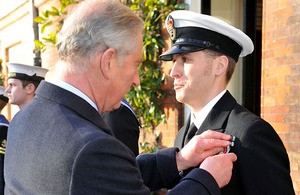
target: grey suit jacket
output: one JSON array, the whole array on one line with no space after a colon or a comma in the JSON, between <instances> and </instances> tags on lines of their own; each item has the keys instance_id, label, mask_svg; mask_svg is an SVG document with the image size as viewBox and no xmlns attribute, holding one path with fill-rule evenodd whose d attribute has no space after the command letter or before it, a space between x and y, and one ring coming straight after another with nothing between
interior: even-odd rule
<instances>
[{"instance_id":1,"label":"grey suit jacket","mask_svg":"<svg viewBox=\"0 0 300 195\"><path fill-rule=\"evenodd\" d=\"M235 146L231 148L231 152L233 152L237 155L238 159L234 164L233 175L229 184L221 189L222 194L235 195L241 195L245 194L250 195L290 195L294 194L293 186L290 175L290 169L288 156L284 146L281 140L273 128L265 121L247 110L238 104L228 91L227 91L222 98L218 101L206 118L196 134L200 134L208 129L236 136ZM175 142L175 146L182 148L184 144L184 140L190 123L189 120L186 125L182 127L177 136Z\"/></svg>"},{"instance_id":2,"label":"grey suit jacket","mask_svg":"<svg viewBox=\"0 0 300 195\"><path fill-rule=\"evenodd\" d=\"M52 84L43 81L38 88L34 100L17 114L12 121L9 128L4 173L6 183L5 194L55 195L72 194L150 194L150 190L155 190L170 185L179 178L175 158L176 148L165 149L153 154L141 155L137 161L131 151L122 143L115 138L105 124L101 116L93 107L80 97ZM180 194L190 186L191 194L198 192L205 194L217 194L221 192L210 174L203 170L197 169L187 176L170 193Z\"/></svg>"}]
</instances>

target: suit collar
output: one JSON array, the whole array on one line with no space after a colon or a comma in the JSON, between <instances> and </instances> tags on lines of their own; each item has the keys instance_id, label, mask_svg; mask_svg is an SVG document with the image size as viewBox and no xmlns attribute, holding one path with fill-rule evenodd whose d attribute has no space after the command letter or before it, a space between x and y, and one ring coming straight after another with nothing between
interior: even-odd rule
<instances>
[{"instance_id":1,"label":"suit collar","mask_svg":"<svg viewBox=\"0 0 300 195\"><path fill-rule=\"evenodd\" d=\"M55 80L51 82L51 83L56 85L62 88L75 94L76 95L77 95L86 101L98 111L97 105L86 95L81 91L72 85L66 82L59 79L55 79Z\"/></svg>"},{"instance_id":2,"label":"suit collar","mask_svg":"<svg viewBox=\"0 0 300 195\"><path fill-rule=\"evenodd\" d=\"M197 132L197 134L209 129L217 131L223 132L224 126L230 113L232 109L236 104L237 103L236 101L231 94L227 91L224 95L217 103L212 109Z\"/></svg>"},{"instance_id":3,"label":"suit collar","mask_svg":"<svg viewBox=\"0 0 300 195\"><path fill-rule=\"evenodd\" d=\"M231 111L236 104L237 103L236 101L231 94L227 91L226 92L222 97L216 104L209 113L196 133L196 134L200 134L209 129L220 132L224 132L224 129L229 115ZM184 145L184 140L190 125L190 119L190 115L186 123L181 129L178 133L175 139L175 143L174 145L179 148L182 148Z\"/></svg>"},{"instance_id":4,"label":"suit collar","mask_svg":"<svg viewBox=\"0 0 300 195\"><path fill-rule=\"evenodd\" d=\"M47 99L56 103L64 106L67 107L75 112L79 115L92 123L100 128L106 132L110 134L112 134L111 132L98 112L95 108L94 108L87 102L83 99L76 95L66 90L48 82L44 81L42 81L36 91L36 95L41 97L42 98Z\"/></svg>"},{"instance_id":5,"label":"suit collar","mask_svg":"<svg viewBox=\"0 0 300 195\"><path fill-rule=\"evenodd\" d=\"M219 100L223 97L227 90L224 90L221 92L207 103L197 114L192 114L191 120L191 124L193 121L194 123L197 128L201 128L200 127L209 113Z\"/></svg>"},{"instance_id":6,"label":"suit collar","mask_svg":"<svg viewBox=\"0 0 300 195\"><path fill-rule=\"evenodd\" d=\"M184 141L187 133L190 126L190 119L191 115L189 115L188 119L185 124L179 131L175 138L174 145L174 146L179 148L180 150L184 145Z\"/></svg>"}]
</instances>

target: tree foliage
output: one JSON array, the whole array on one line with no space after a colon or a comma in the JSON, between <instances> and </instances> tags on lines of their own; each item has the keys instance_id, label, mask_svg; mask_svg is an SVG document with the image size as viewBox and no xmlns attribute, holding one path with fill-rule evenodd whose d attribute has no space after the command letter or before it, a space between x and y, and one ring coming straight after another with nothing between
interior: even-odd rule
<instances>
[{"instance_id":1,"label":"tree foliage","mask_svg":"<svg viewBox=\"0 0 300 195\"><path fill-rule=\"evenodd\" d=\"M146 129L153 129L161 122L165 122L166 118L162 111L161 105L161 101L165 96L165 94L161 87L164 81L165 76L161 70L161 64L158 58L165 46L161 31L162 27L162 24L169 13L175 9L184 9L186 4L177 4L176 0L136 0L132 1L128 1L127 5L144 20L143 53L144 61L139 65L140 83L140 87L132 88L126 97L138 116L142 116L143 124Z\"/></svg>"},{"instance_id":2,"label":"tree foliage","mask_svg":"<svg viewBox=\"0 0 300 195\"><path fill-rule=\"evenodd\" d=\"M1 58L0 60L0 86L3 86L3 78L2 75L3 77L2 72L2 64L3 60Z\"/></svg>"},{"instance_id":3,"label":"tree foliage","mask_svg":"<svg viewBox=\"0 0 300 195\"><path fill-rule=\"evenodd\" d=\"M51 10L42 11L40 16L37 17L33 20L37 23L41 25L41 33L44 34L47 27L54 26L56 27L54 31L43 37L42 38L43 41L37 40L34 41L35 44L37 49L42 51L43 53L46 49L46 46L55 46L55 45L57 41L57 35L59 31L60 31L63 24L63 21L67 14L66 8L70 5L76 4L80 2L80 0L59 0L61 6L57 7L52 6Z\"/></svg>"}]
</instances>

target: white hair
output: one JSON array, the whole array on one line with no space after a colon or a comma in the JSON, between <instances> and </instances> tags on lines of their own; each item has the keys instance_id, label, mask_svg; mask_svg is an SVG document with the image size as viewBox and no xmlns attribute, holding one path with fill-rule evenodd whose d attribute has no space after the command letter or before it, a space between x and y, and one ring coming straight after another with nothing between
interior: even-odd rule
<instances>
[{"instance_id":1,"label":"white hair","mask_svg":"<svg viewBox=\"0 0 300 195\"><path fill-rule=\"evenodd\" d=\"M113 48L116 50L119 60L121 56L125 56L136 52L138 42L136 37L138 32L143 30L143 22L130 8L115 0L85 0L76 6L75 10L68 12L70 13L57 37L58 39L56 46L60 61L64 61L64 67L60 67L62 63L58 63L59 69L72 73L77 73L86 71L93 58L109 48Z\"/></svg>"}]
</instances>

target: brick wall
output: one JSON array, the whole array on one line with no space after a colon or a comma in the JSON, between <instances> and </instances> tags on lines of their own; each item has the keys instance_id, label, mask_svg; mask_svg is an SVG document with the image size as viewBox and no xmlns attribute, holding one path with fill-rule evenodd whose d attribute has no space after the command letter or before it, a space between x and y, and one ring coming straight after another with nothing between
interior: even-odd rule
<instances>
[{"instance_id":1,"label":"brick wall","mask_svg":"<svg viewBox=\"0 0 300 195\"><path fill-rule=\"evenodd\" d=\"M300 34L300 0L269 0L263 2L263 26L262 37L263 41L262 46L262 89L261 104L262 117L269 122L270 122L282 139L288 151L290 159L292 177L296 194L300 194L300 107Z\"/></svg>"}]
</instances>

